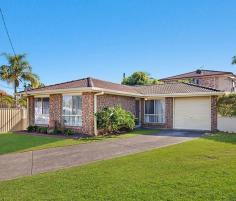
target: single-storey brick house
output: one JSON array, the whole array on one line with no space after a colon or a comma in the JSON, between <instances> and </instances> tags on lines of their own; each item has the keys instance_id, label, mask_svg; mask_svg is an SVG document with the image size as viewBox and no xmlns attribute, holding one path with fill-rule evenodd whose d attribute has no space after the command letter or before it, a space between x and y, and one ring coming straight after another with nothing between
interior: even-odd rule
<instances>
[{"instance_id":1,"label":"single-storey brick house","mask_svg":"<svg viewBox=\"0 0 236 201\"><path fill-rule=\"evenodd\" d=\"M95 113L105 107L120 105L126 110L132 112L138 119L139 125L143 127L147 127L183 129L211 130L213 131L217 129L217 117L216 104L217 96L222 95L221 91L215 89L184 83L169 83L157 85L143 86L128 86L109 82L88 77L83 79L47 86L22 92L20 94L27 96L28 104L29 124L34 125L46 125L50 127L54 126L56 122L61 123L67 127L72 128L82 133L91 134L97 134L97 130Z\"/></svg>"}]
</instances>

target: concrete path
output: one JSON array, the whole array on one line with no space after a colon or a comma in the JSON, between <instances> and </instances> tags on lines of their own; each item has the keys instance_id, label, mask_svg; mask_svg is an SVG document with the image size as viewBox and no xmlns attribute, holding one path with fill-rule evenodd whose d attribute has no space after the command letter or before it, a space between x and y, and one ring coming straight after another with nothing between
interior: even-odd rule
<instances>
[{"instance_id":1,"label":"concrete path","mask_svg":"<svg viewBox=\"0 0 236 201\"><path fill-rule=\"evenodd\" d=\"M32 151L20 153L7 154L0 156L0 180L5 180L12 179L17 177L34 175L35 174L69 167L76 166L88 163L99 160L111 159L112 158L145 151L153 149L171 145L183 142L199 137L202 134L198 132L174 131L163 130L159 133L154 135L141 135L130 138L124 139L105 140L100 142L96 142L57 148L53 148L35 151Z\"/></svg>"}]
</instances>

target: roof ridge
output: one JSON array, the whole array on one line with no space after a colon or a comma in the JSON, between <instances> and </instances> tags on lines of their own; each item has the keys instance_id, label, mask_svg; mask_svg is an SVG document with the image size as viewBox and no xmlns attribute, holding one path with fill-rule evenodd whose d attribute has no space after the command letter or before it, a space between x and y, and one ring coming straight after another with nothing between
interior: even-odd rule
<instances>
[{"instance_id":1,"label":"roof ridge","mask_svg":"<svg viewBox=\"0 0 236 201\"><path fill-rule=\"evenodd\" d=\"M183 76L185 78L184 76L187 76L187 75L193 73L194 73L198 70L207 72L211 72L217 74L217 73L222 74L229 74L234 75L234 73L229 71L212 70L202 69L196 69L196 70L184 73L171 76L170 76L163 78L159 79L162 80L175 79L179 79L175 77ZM212 76L210 75L200 75L197 77L204 76ZM187 78L189 77L186 77Z\"/></svg>"},{"instance_id":2,"label":"roof ridge","mask_svg":"<svg viewBox=\"0 0 236 201\"><path fill-rule=\"evenodd\" d=\"M191 83L180 82L183 84L189 85L190 86L194 86L200 88L212 90L217 92L221 92L222 91L214 88L204 86Z\"/></svg>"},{"instance_id":3,"label":"roof ridge","mask_svg":"<svg viewBox=\"0 0 236 201\"><path fill-rule=\"evenodd\" d=\"M80 79L72 80L70 81L62 82L54 84L46 85L41 87L35 88L28 90L27 91L35 90L36 89L42 89L47 87L56 86L62 84L64 84L74 82L84 80L88 78L82 78Z\"/></svg>"},{"instance_id":4,"label":"roof ridge","mask_svg":"<svg viewBox=\"0 0 236 201\"><path fill-rule=\"evenodd\" d=\"M126 87L132 88L135 86L126 85L122 84L109 81L99 79L91 77L90 78L90 79L94 80L103 81L101 82L106 82L110 83L115 84Z\"/></svg>"}]
</instances>

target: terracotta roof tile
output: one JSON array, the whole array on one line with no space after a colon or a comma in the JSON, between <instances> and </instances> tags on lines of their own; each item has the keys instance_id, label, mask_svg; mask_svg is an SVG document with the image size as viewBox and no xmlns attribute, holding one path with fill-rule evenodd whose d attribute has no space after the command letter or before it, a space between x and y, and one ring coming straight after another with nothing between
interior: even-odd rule
<instances>
[{"instance_id":1,"label":"terracotta roof tile","mask_svg":"<svg viewBox=\"0 0 236 201\"><path fill-rule=\"evenodd\" d=\"M186 93L197 93L206 92L210 93L211 92L216 92L220 90L218 90L201 86L192 84L184 83L179 83L175 82L177 83L168 83L156 85L146 86L141 86L137 87L137 89L140 93L145 95L158 94L169 94Z\"/></svg>"},{"instance_id":2,"label":"terracotta roof tile","mask_svg":"<svg viewBox=\"0 0 236 201\"><path fill-rule=\"evenodd\" d=\"M210 92L217 92L218 90L192 84L182 83L170 83L154 85L142 86L129 86L110 82L97 79L88 77L90 78L86 78L78 80L51 85L35 89L30 90L27 92L42 92L50 90L70 89L77 88L84 88L88 87L88 89L94 87L94 88L98 88L106 90L110 90L129 93L140 95L162 94L166 94L187 93Z\"/></svg>"}]
</instances>

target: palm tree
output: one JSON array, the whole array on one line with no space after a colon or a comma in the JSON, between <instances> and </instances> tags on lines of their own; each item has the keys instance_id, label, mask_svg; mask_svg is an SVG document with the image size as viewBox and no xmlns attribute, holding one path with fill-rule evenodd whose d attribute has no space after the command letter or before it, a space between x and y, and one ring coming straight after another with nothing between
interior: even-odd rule
<instances>
[{"instance_id":1,"label":"palm tree","mask_svg":"<svg viewBox=\"0 0 236 201\"><path fill-rule=\"evenodd\" d=\"M0 96L0 107L10 107L14 106L14 100L12 96L6 95L4 96Z\"/></svg>"},{"instance_id":2,"label":"palm tree","mask_svg":"<svg viewBox=\"0 0 236 201\"><path fill-rule=\"evenodd\" d=\"M20 83L26 82L30 82L30 83L33 88L38 88L36 87L40 86L40 81L38 75L32 73L32 69L30 65L26 59L26 54L12 55L4 53L3 55L5 56L9 64L0 66L0 79L4 81L6 81L10 84L13 84L14 88L14 98L16 103L16 98L17 88L19 87Z\"/></svg>"},{"instance_id":3,"label":"palm tree","mask_svg":"<svg viewBox=\"0 0 236 201\"><path fill-rule=\"evenodd\" d=\"M235 55L232 59L232 64L236 64L236 57Z\"/></svg>"}]
</instances>

